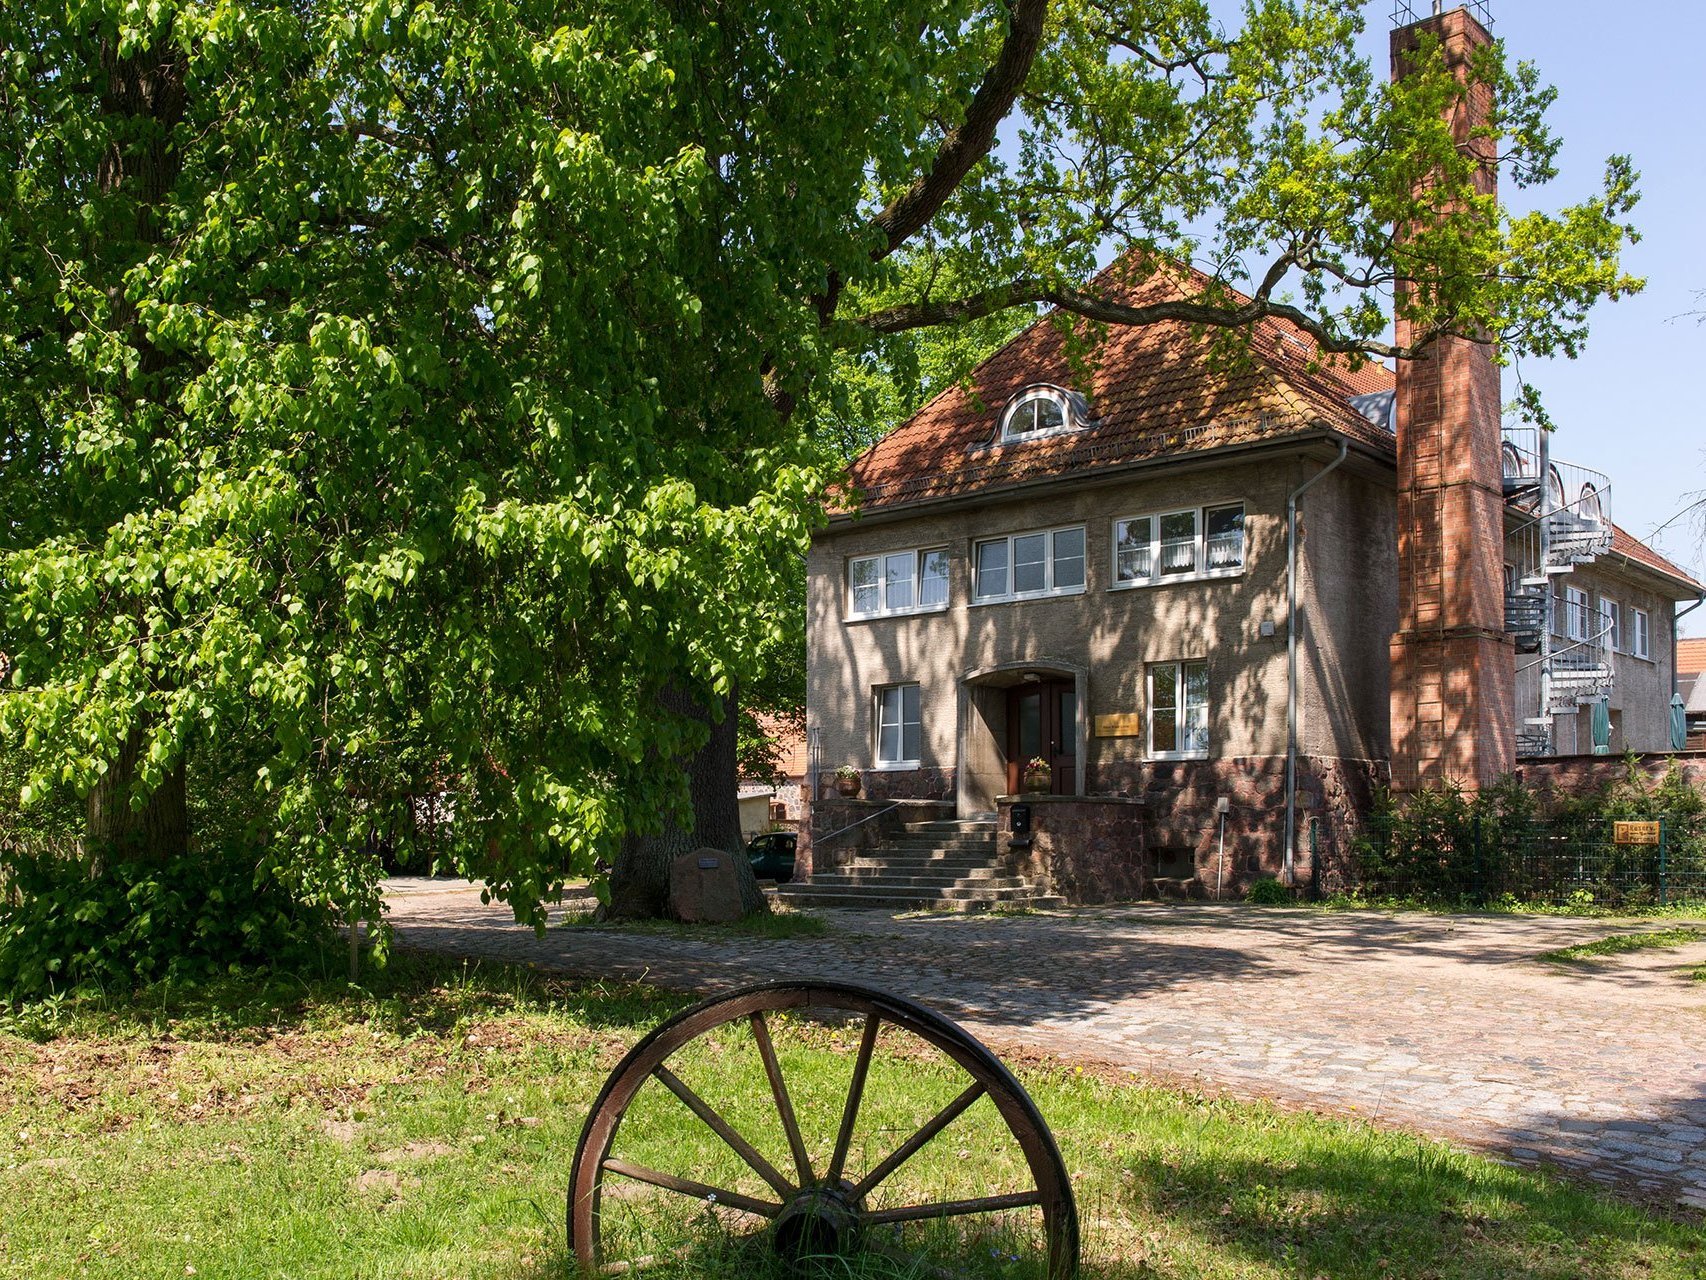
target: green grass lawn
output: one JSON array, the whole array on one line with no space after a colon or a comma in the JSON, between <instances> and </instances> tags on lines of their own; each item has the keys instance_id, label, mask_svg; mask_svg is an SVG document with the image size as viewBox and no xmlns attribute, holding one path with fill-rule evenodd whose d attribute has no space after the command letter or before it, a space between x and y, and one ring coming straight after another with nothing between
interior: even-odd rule
<instances>
[{"instance_id":1,"label":"green grass lawn","mask_svg":"<svg viewBox=\"0 0 1706 1280\"><path fill-rule=\"evenodd\" d=\"M1706 934L1694 928L1678 928L1627 934L1612 935L1593 941L1542 953L1538 958L1543 961L1553 963L1577 963L1603 957L1623 954L1650 949L1670 949L1693 944L1706 938Z\"/></svg>"},{"instance_id":2,"label":"green grass lawn","mask_svg":"<svg viewBox=\"0 0 1706 1280\"><path fill-rule=\"evenodd\" d=\"M540 1277L565 1275L563 1199L578 1129L607 1072L641 1033L686 1002L643 986L582 986L515 968L464 965L403 955L359 992L331 980L237 979L207 992L151 991L134 1000L39 1006L0 1024L0 1275L42 1277ZM1425 1141L1352 1123L1121 1082L1046 1064L1021 1073L1054 1130L1077 1184L1087 1277L1456 1278L1693 1278L1706 1274L1706 1232L1586 1190ZM944 1062L879 1046L854 1155L877 1159L961 1084ZM788 1019L776 1027L777 1045L810 1142L834 1132L859 1030ZM760 1135L763 1090L737 1035L717 1035L688 1047L671 1064L781 1165L786 1152ZM677 1107L635 1108L619 1136L635 1156L727 1177L728 1153ZM911 1173L910 1196L932 1179L998 1182L1013 1171L986 1099L937 1139L941 1160ZM703 1256L663 1274L745 1277L748 1264ZM993 1248L966 1259L966 1274L1007 1274Z\"/></svg>"}]
</instances>

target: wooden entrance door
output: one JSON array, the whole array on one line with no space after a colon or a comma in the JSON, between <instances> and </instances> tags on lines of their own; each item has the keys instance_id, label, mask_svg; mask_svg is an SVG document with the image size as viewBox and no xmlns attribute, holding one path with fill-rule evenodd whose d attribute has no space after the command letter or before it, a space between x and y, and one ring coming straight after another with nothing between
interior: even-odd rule
<instances>
[{"instance_id":1,"label":"wooden entrance door","mask_svg":"<svg viewBox=\"0 0 1706 1280\"><path fill-rule=\"evenodd\" d=\"M1025 765L1033 757L1047 758L1052 768L1052 791L1057 794L1077 794L1076 734L1077 730L1077 696L1074 682L1051 681L1026 684L1012 688L1008 694L1007 793L1018 794Z\"/></svg>"}]
</instances>

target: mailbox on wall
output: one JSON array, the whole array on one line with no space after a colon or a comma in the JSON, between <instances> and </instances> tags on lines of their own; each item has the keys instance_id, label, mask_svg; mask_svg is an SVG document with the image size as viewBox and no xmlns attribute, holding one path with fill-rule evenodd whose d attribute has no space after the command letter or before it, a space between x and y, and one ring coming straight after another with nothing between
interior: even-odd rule
<instances>
[{"instance_id":1,"label":"mailbox on wall","mask_svg":"<svg viewBox=\"0 0 1706 1280\"><path fill-rule=\"evenodd\" d=\"M1030 804L1013 804L1010 809L1010 832L1016 836L1029 836L1031 829L1032 809Z\"/></svg>"}]
</instances>

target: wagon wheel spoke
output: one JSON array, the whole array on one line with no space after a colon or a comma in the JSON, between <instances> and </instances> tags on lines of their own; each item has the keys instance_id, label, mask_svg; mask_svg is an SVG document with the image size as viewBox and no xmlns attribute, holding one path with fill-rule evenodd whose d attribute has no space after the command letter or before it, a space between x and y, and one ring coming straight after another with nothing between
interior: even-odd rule
<instances>
[{"instance_id":1,"label":"wagon wheel spoke","mask_svg":"<svg viewBox=\"0 0 1706 1280\"><path fill-rule=\"evenodd\" d=\"M860 1200L928 1143L986 1092L986 1085L981 1081L976 1081L920 1128L917 1132L866 1176L850 1193L851 1199Z\"/></svg>"},{"instance_id":2,"label":"wagon wheel spoke","mask_svg":"<svg viewBox=\"0 0 1706 1280\"><path fill-rule=\"evenodd\" d=\"M1041 1191L1033 1191L978 1198L889 1208L867 1212L862 1218L866 1223L875 1225L938 1219L950 1217L1000 1212L1011 1209L1039 1206L1044 1202Z\"/></svg>"},{"instance_id":3,"label":"wagon wheel spoke","mask_svg":"<svg viewBox=\"0 0 1706 1280\"><path fill-rule=\"evenodd\" d=\"M815 1180L809 1159L763 1011L756 1011L751 1016L752 1029L796 1166L801 1186L810 1186Z\"/></svg>"},{"instance_id":4,"label":"wagon wheel spoke","mask_svg":"<svg viewBox=\"0 0 1706 1280\"><path fill-rule=\"evenodd\" d=\"M878 1014L873 1012L868 1015L853 1071L850 1087L832 1157L825 1179L830 1186L836 1185L841 1179L849 1149L881 1020Z\"/></svg>"},{"instance_id":5,"label":"wagon wheel spoke","mask_svg":"<svg viewBox=\"0 0 1706 1280\"><path fill-rule=\"evenodd\" d=\"M775 1218L781 1209L781 1205L752 1198L730 1190L687 1179L611 1156L602 1162L603 1170L694 1198L730 1207L767 1218Z\"/></svg>"},{"instance_id":6,"label":"wagon wheel spoke","mask_svg":"<svg viewBox=\"0 0 1706 1280\"><path fill-rule=\"evenodd\" d=\"M795 1189L753 1146L732 1128L725 1119L700 1096L665 1067L660 1065L651 1073L757 1173L784 1201Z\"/></svg>"}]
</instances>

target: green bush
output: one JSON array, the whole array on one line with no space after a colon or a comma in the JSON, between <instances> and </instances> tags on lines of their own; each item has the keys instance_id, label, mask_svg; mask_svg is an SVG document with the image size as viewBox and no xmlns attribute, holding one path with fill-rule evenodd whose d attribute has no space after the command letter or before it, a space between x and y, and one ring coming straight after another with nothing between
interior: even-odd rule
<instances>
[{"instance_id":1,"label":"green bush","mask_svg":"<svg viewBox=\"0 0 1706 1280\"><path fill-rule=\"evenodd\" d=\"M1252 905L1270 906L1291 905L1296 900L1293 891L1273 877L1265 877L1256 880L1250 886L1246 895L1246 901Z\"/></svg>"},{"instance_id":2,"label":"green bush","mask_svg":"<svg viewBox=\"0 0 1706 1280\"><path fill-rule=\"evenodd\" d=\"M77 989L129 990L161 979L194 984L243 967L296 966L317 955L332 935L329 914L298 902L277 882L258 875L253 860L195 854L162 864L121 863L92 879L83 862L42 846L0 846L0 876L7 884L0 906L0 999L13 1003Z\"/></svg>"},{"instance_id":3,"label":"green bush","mask_svg":"<svg viewBox=\"0 0 1706 1280\"><path fill-rule=\"evenodd\" d=\"M1511 776L1475 794L1450 786L1416 793L1400 803L1384 796L1352 844L1355 892L1365 899L1451 906L1547 903L1577 907L1643 908L1657 903L1662 890L1670 902L1706 890L1706 798L1688 783L1674 764L1655 782L1632 756L1623 779L1584 797L1530 789ZM1619 846L1612 840L1614 820L1663 819L1666 833L1666 879L1661 890L1658 851L1650 846Z\"/></svg>"}]
</instances>

